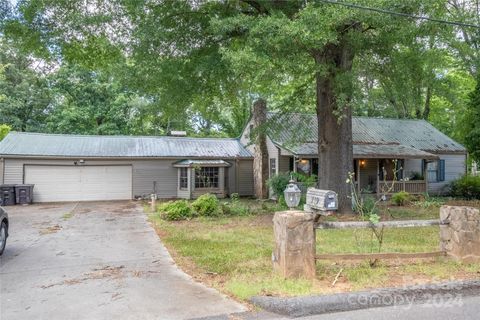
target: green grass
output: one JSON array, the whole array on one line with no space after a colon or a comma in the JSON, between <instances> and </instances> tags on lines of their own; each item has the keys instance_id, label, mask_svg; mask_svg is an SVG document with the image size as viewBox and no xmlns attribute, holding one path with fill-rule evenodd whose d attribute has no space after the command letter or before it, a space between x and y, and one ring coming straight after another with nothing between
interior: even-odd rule
<instances>
[{"instance_id":1,"label":"green grass","mask_svg":"<svg viewBox=\"0 0 480 320\"><path fill-rule=\"evenodd\" d=\"M378 242L371 229L343 229L317 230L317 253L363 253L380 252L421 252L434 251L438 250L439 242L439 226L432 227L408 228L384 229L383 244L380 251Z\"/></svg>"},{"instance_id":2,"label":"green grass","mask_svg":"<svg viewBox=\"0 0 480 320\"><path fill-rule=\"evenodd\" d=\"M73 217L74 214L71 212L70 212L63 214L62 217L63 220L67 220Z\"/></svg>"},{"instance_id":3,"label":"green grass","mask_svg":"<svg viewBox=\"0 0 480 320\"><path fill-rule=\"evenodd\" d=\"M304 279L284 280L273 273L271 259L273 240L272 214L263 213L259 215L193 219L189 221L173 222L162 221L156 214L151 215L151 220L155 223L163 241L181 267L201 281L239 299L246 299L255 295L266 295L293 296L346 291L389 286L401 286L413 281L432 281L455 278L477 278L480 273L480 264L460 264L444 258L408 261L381 261L372 266L369 262L325 261L317 261L317 279L312 281ZM317 230L317 253L358 253L379 252L378 245L370 229L330 230ZM385 229L382 252L418 252L435 251L439 249L439 227ZM341 276L333 289L331 284L341 269Z\"/></svg>"}]
</instances>

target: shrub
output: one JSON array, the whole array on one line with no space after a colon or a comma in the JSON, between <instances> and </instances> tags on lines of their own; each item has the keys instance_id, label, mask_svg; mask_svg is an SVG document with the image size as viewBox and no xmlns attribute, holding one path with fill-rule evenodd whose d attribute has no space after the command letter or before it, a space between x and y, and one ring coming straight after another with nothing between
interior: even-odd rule
<instances>
[{"instance_id":1,"label":"shrub","mask_svg":"<svg viewBox=\"0 0 480 320\"><path fill-rule=\"evenodd\" d=\"M180 200L176 201L170 201L162 204L158 207L158 211L163 219L168 220L183 220L191 218L194 216L194 213L186 200Z\"/></svg>"},{"instance_id":2,"label":"shrub","mask_svg":"<svg viewBox=\"0 0 480 320\"><path fill-rule=\"evenodd\" d=\"M288 184L290 179L290 176L286 173L282 174L278 174L273 176L269 179L267 180L267 184L272 191L274 196L278 199L282 196L284 191Z\"/></svg>"},{"instance_id":3,"label":"shrub","mask_svg":"<svg viewBox=\"0 0 480 320\"><path fill-rule=\"evenodd\" d=\"M288 173L283 173L275 175L267 180L267 184L272 191L275 197L280 201L284 191L288 184L291 178L292 178L303 185L303 187L307 188L315 186L317 180L317 176L313 175L307 176L303 174L292 172L286 172Z\"/></svg>"},{"instance_id":4,"label":"shrub","mask_svg":"<svg viewBox=\"0 0 480 320\"><path fill-rule=\"evenodd\" d=\"M404 191L400 191L400 192L393 194L391 199L393 203L397 205L398 206L403 206L406 202L410 200L410 195L409 193Z\"/></svg>"},{"instance_id":5,"label":"shrub","mask_svg":"<svg viewBox=\"0 0 480 320\"><path fill-rule=\"evenodd\" d=\"M418 172L413 172L411 175L410 180L424 180L424 178L422 174Z\"/></svg>"},{"instance_id":6,"label":"shrub","mask_svg":"<svg viewBox=\"0 0 480 320\"><path fill-rule=\"evenodd\" d=\"M197 198L192 204L192 206L196 213L200 216L218 216L221 212L219 204L219 201L215 195L209 194L204 194Z\"/></svg>"},{"instance_id":7,"label":"shrub","mask_svg":"<svg viewBox=\"0 0 480 320\"><path fill-rule=\"evenodd\" d=\"M452 182L450 186L450 192L452 196L467 199L469 200L474 199L480 199L480 176L474 177L476 176L465 176Z\"/></svg>"},{"instance_id":8,"label":"shrub","mask_svg":"<svg viewBox=\"0 0 480 320\"><path fill-rule=\"evenodd\" d=\"M376 202L374 197L369 195L366 195L360 199L360 203L356 206L355 211L360 213L365 216L368 217L371 215L378 214L378 209L376 205Z\"/></svg>"}]
</instances>

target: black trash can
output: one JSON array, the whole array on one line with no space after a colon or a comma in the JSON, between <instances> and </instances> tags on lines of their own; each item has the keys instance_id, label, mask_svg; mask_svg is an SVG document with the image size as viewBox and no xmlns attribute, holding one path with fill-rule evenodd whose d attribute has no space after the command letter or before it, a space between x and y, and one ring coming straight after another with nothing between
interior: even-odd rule
<instances>
[{"instance_id":1,"label":"black trash can","mask_svg":"<svg viewBox=\"0 0 480 320\"><path fill-rule=\"evenodd\" d=\"M0 185L0 205L5 206L15 205L15 185L11 184L2 184L4 185Z\"/></svg>"},{"instance_id":2,"label":"black trash can","mask_svg":"<svg viewBox=\"0 0 480 320\"><path fill-rule=\"evenodd\" d=\"M34 185L32 184L19 184L15 186L15 188L16 204L27 205L27 204L31 204L33 201L33 189Z\"/></svg>"}]
</instances>

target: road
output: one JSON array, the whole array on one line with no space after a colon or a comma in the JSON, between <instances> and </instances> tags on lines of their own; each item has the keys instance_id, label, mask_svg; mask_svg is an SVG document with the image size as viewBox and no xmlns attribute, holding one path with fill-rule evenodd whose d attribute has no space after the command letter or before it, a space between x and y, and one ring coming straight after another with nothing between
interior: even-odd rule
<instances>
[{"instance_id":1,"label":"road","mask_svg":"<svg viewBox=\"0 0 480 320\"><path fill-rule=\"evenodd\" d=\"M337 320L341 319L356 320L476 320L480 319L480 297L464 297L446 305L441 305L438 301L432 304L421 304L409 306L388 307L367 309L347 312L327 314L299 318L295 318L299 320ZM274 320L285 320L290 318L278 318Z\"/></svg>"}]
</instances>

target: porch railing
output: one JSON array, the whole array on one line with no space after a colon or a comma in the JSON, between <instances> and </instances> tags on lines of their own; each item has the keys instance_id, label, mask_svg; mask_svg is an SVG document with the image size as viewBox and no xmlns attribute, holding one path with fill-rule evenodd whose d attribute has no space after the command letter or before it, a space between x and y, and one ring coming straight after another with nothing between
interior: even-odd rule
<instances>
[{"instance_id":1,"label":"porch railing","mask_svg":"<svg viewBox=\"0 0 480 320\"><path fill-rule=\"evenodd\" d=\"M407 192L411 194L422 194L427 192L427 183L423 180L411 180L409 181L383 181L379 183L379 193L384 193L391 194L403 191ZM393 188L391 187L393 183Z\"/></svg>"}]
</instances>

